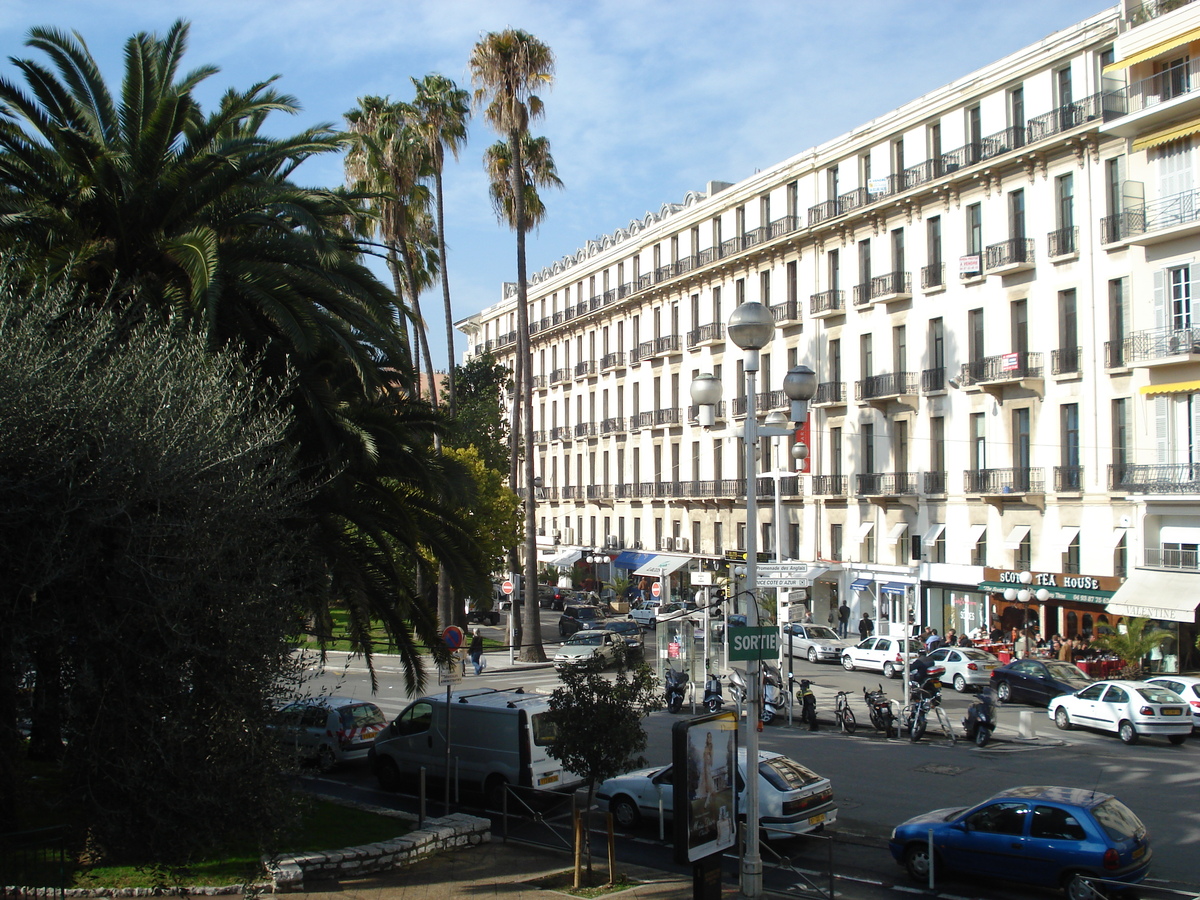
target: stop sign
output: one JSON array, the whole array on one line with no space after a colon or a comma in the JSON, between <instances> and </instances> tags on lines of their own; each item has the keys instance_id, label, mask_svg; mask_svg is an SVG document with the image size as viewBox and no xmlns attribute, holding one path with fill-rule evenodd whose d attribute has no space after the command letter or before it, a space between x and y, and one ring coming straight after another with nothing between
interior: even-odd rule
<instances>
[{"instance_id":1,"label":"stop sign","mask_svg":"<svg viewBox=\"0 0 1200 900\"><path fill-rule=\"evenodd\" d=\"M660 597L661 593L661 584L658 582L654 582L651 587L651 592L654 597Z\"/></svg>"},{"instance_id":2,"label":"stop sign","mask_svg":"<svg viewBox=\"0 0 1200 900\"><path fill-rule=\"evenodd\" d=\"M514 591L514 583L510 580L505 580L502 584L501 588L505 595L511 595Z\"/></svg>"}]
</instances>

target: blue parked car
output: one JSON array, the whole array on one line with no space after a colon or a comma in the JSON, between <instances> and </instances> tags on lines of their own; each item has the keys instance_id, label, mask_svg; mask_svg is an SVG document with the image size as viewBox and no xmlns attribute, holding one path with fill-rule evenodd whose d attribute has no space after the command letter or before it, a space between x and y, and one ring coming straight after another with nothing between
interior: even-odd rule
<instances>
[{"instance_id":1,"label":"blue parked car","mask_svg":"<svg viewBox=\"0 0 1200 900\"><path fill-rule=\"evenodd\" d=\"M888 844L892 854L912 878L925 884L929 877L929 831L933 832L935 877L948 872L1063 889L1070 900L1092 900L1095 896L1079 875L1132 884L1140 883L1147 876L1152 856L1146 827L1131 810L1111 795L1083 789L1043 786L1029 786L1008 789L973 807L936 810L908 820L894 829Z\"/></svg>"}]
</instances>

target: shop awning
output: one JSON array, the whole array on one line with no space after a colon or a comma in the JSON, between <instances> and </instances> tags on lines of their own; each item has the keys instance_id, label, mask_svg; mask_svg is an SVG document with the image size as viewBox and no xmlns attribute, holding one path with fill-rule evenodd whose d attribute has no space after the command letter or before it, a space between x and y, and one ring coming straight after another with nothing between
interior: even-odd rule
<instances>
[{"instance_id":1,"label":"shop awning","mask_svg":"<svg viewBox=\"0 0 1200 900\"><path fill-rule=\"evenodd\" d=\"M1052 547L1060 553L1066 553L1071 545L1079 534L1080 528L1076 526L1065 526L1060 529L1058 534L1054 536Z\"/></svg>"},{"instance_id":2,"label":"shop awning","mask_svg":"<svg viewBox=\"0 0 1200 900\"><path fill-rule=\"evenodd\" d=\"M987 531L987 524L973 524L968 527L966 535L966 546L973 548L977 545L981 536Z\"/></svg>"},{"instance_id":3,"label":"shop awning","mask_svg":"<svg viewBox=\"0 0 1200 900\"><path fill-rule=\"evenodd\" d=\"M1139 388L1140 393L1146 395L1156 395L1176 393L1189 393L1200 392L1200 380L1190 380L1192 381L1174 382L1146 385Z\"/></svg>"},{"instance_id":4,"label":"shop awning","mask_svg":"<svg viewBox=\"0 0 1200 900\"><path fill-rule=\"evenodd\" d=\"M1165 621L1194 622L1197 606L1200 602L1200 573L1142 569L1133 569L1126 582L1115 593L1107 606L1107 611L1112 614L1131 617L1143 617Z\"/></svg>"},{"instance_id":5,"label":"shop awning","mask_svg":"<svg viewBox=\"0 0 1200 900\"><path fill-rule=\"evenodd\" d=\"M1200 29L1192 29L1192 30L1175 35L1149 47L1105 66L1103 72L1109 72L1124 69L1153 58L1170 50L1196 40L1200 40Z\"/></svg>"},{"instance_id":6,"label":"shop awning","mask_svg":"<svg viewBox=\"0 0 1200 900\"><path fill-rule=\"evenodd\" d=\"M853 591L860 591L865 590L871 586L874 582L872 578L859 578L850 584L850 589Z\"/></svg>"},{"instance_id":7,"label":"shop awning","mask_svg":"<svg viewBox=\"0 0 1200 900\"><path fill-rule=\"evenodd\" d=\"M1012 528L1008 535L1002 543L1003 549L1012 550L1017 550L1021 543L1031 530L1030 526L1019 525Z\"/></svg>"},{"instance_id":8,"label":"shop awning","mask_svg":"<svg viewBox=\"0 0 1200 900\"><path fill-rule=\"evenodd\" d=\"M909 585L905 583L895 582L884 583L880 589L881 594L888 594L902 596L906 595Z\"/></svg>"},{"instance_id":9,"label":"shop awning","mask_svg":"<svg viewBox=\"0 0 1200 900\"><path fill-rule=\"evenodd\" d=\"M926 547L933 547L944 530L946 526L942 523L933 525L927 530L922 539L923 543Z\"/></svg>"},{"instance_id":10,"label":"shop awning","mask_svg":"<svg viewBox=\"0 0 1200 900\"><path fill-rule=\"evenodd\" d=\"M1144 135L1134 140L1132 146L1134 152L1161 145L1190 136L1200 130L1200 119L1194 119L1186 123L1182 124L1177 123L1149 134Z\"/></svg>"},{"instance_id":11,"label":"shop awning","mask_svg":"<svg viewBox=\"0 0 1200 900\"><path fill-rule=\"evenodd\" d=\"M1114 528L1111 539L1111 545L1114 549L1121 543L1128 529L1123 527Z\"/></svg>"},{"instance_id":12,"label":"shop awning","mask_svg":"<svg viewBox=\"0 0 1200 900\"><path fill-rule=\"evenodd\" d=\"M874 527L874 522L868 521L860 523L856 536L856 543L862 543Z\"/></svg>"},{"instance_id":13,"label":"shop awning","mask_svg":"<svg viewBox=\"0 0 1200 900\"><path fill-rule=\"evenodd\" d=\"M545 562L547 565L561 568L569 568L579 559L582 554L582 550L578 549L568 549L560 552Z\"/></svg>"},{"instance_id":14,"label":"shop awning","mask_svg":"<svg viewBox=\"0 0 1200 900\"><path fill-rule=\"evenodd\" d=\"M660 578L668 576L684 566L690 561L690 557L669 555L656 555L648 562L639 567L634 573L635 576L644 576L654 578Z\"/></svg>"},{"instance_id":15,"label":"shop awning","mask_svg":"<svg viewBox=\"0 0 1200 900\"><path fill-rule=\"evenodd\" d=\"M655 554L651 553L625 550L618 555L613 562L614 568L629 570L635 569L647 563L653 559Z\"/></svg>"},{"instance_id":16,"label":"shop awning","mask_svg":"<svg viewBox=\"0 0 1200 900\"><path fill-rule=\"evenodd\" d=\"M892 526L887 535L887 543L894 545L908 528L908 523L904 522L900 522Z\"/></svg>"}]
</instances>

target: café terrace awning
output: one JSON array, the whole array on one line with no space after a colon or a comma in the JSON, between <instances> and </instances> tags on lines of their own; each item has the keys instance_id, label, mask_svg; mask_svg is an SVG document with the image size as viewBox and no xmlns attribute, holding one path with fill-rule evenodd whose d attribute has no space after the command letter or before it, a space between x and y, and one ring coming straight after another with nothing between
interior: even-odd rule
<instances>
[{"instance_id":1,"label":"caf\u00e9 terrace awning","mask_svg":"<svg viewBox=\"0 0 1200 900\"><path fill-rule=\"evenodd\" d=\"M1195 620L1197 606L1200 602L1200 574L1192 572L1169 571L1135 568L1126 581L1114 594L1107 606L1107 611L1112 614L1134 618L1142 617L1164 621L1191 622Z\"/></svg>"},{"instance_id":2,"label":"caf\u00e9 terrace awning","mask_svg":"<svg viewBox=\"0 0 1200 900\"><path fill-rule=\"evenodd\" d=\"M654 553L625 550L620 553L613 561L614 568L628 570L636 569L644 565L650 561L655 557Z\"/></svg>"},{"instance_id":3,"label":"caf\u00e9 terrace awning","mask_svg":"<svg viewBox=\"0 0 1200 900\"><path fill-rule=\"evenodd\" d=\"M634 571L634 576L641 576L653 578L663 578L673 573L684 566L690 561L691 557L670 555L657 555Z\"/></svg>"}]
</instances>

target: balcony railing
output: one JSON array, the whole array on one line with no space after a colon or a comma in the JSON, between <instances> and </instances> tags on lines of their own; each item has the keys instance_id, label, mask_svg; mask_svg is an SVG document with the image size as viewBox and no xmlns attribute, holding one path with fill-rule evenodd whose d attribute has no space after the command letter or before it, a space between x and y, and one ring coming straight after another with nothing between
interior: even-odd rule
<instances>
[{"instance_id":1,"label":"balcony railing","mask_svg":"<svg viewBox=\"0 0 1200 900\"><path fill-rule=\"evenodd\" d=\"M622 417L610 417L602 420L600 430L602 435L618 433L623 433L626 429L626 420Z\"/></svg>"},{"instance_id":2,"label":"balcony railing","mask_svg":"<svg viewBox=\"0 0 1200 900\"><path fill-rule=\"evenodd\" d=\"M929 471L924 474L924 492L928 495L938 495L947 493L947 487L948 479L946 470L941 470L937 471Z\"/></svg>"},{"instance_id":3,"label":"balcony railing","mask_svg":"<svg viewBox=\"0 0 1200 900\"><path fill-rule=\"evenodd\" d=\"M1147 547L1144 551L1145 566L1155 568L1191 570L1193 571L1200 570L1200 553L1196 550L1177 548Z\"/></svg>"},{"instance_id":4,"label":"balcony railing","mask_svg":"<svg viewBox=\"0 0 1200 900\"><path fill-rule=\"evenodd\" d=\"M717 421L723 420L726 415L726 406L725 401L720 401L715 405L714 412L714 419ZM688 406L688 420L694 422L698 420L699 416L699 405L693 404Z\"/></svg>"},{"instance_id":5,"label":"balcony railing","mask_svg":"<svg viewBox=\"0 0 1200 900\"><path fill-rule=\"evenodd\" d=\"M1039 467L1019 467L1013 468L969 470L964 472L964 491L969 494L989 494L1044 493L1044 471Z\"/></svg>"},{"instance_id":6,"label":"balcony railing","mask_svg":"<svg viewBox=\"0 0 1200 900\"><path fill-rule=\"evenodd\" d=\"M946 387L945 367L937 367L928 369L922 371L921 378L921 389L922 393L932 393L944 391Z\"/></svg>"},{"instance_id":7,"label":"balcony railing","mask_svg":"<svg viewBox=\"0 0 1200 900\"><path fill-rule=\"evenodd\" d=\"M991 270L1013 266L1032 265L1034 261L1035 248L1033 238L1013 238L1008 240L986 247L986 270Z\"/></svg>"},{"instance_id":8,"label":"balcony railing","mask_svg":"<svg viewBox=\"0 0 1200 900\"><path fill-rule=\"evenodd\" d=\"M1071 347L1053 350L1051 354L1052 374L1056 375L1077 374L1081 373L1082 347Z\"/></svg>"},{"instance_id":9,"label":"balcony railing","mask_svg":"<svg viewBox=\"0 0 1200 900\"><path fill-rule=\"evenodd\" d=\"M544 375L537 375L532 377L532 388L535 390L544 390L548 388L548 378Z\"/></svg>"},{"instance_id":10,"label":"balcony railing","mask_svg":"<svg viewBox=\"0 0 1200 900\"><path fill-rule=\"evenodd\" d=\"M572 440L572 436L571 429L567 426L554 427L550 431L550 440L557 442L568 441Z\"/></svg>"},{"instance_id":11,"label":"balcony railing","mask_svg":"<svg viewBox=\"0 0 1200 900\"><path fill-rule=\"evenodd\" d=\"M597 375L597 364L593 361L583 361L576 364L574 372L576 378L583 378Z\"/></svg>"},{"instance_id":12,"label":"balcony railing","mask_svg":"<svg viewBox=\"0 0 1200 900\"><path fill-rule=\"evenodd\" d=\"M841 215L842 211L838 199L824 201L808 209L808 223L810 227Z\"/></svg>"},{"instance_id":13,"label":"balcony railing","mask_svg":"<svg viewBox=\"0 0 1200 900\"><path fill-rule=\"evenodd\" d=\"M847 395L845 382L825 382L818 385L812 401L815 404L845 404Z\"/></svg>"},{"instance_id":14,"label":"balcony railing","mask_svg":"<svg viewBox=\"0 0 1200 900\"><path fill-rule=\"evenodd\" d=\"M654 412L654 426L660 426L679 425L681 419L679 407L669 408L659 409Z\"/></svg>"},{"instance_id":15,"label":"balcony railing","mask_svg":"<svg viewBox=\"0 0 1200 900\"><path fill-rule=\"evenodd\" d=\"M666 335L656 339L654 343L654 354L676 353L681 350L680 337L677 335Z\"/></svg>"},{"instance_id":16,"label":"balcony railing","mask_svg":"<svg viewBox=\"0 0 1200 900\"><path fill-rule=\"evenodd\" d=\"M1082 491L1083 479L1083 467L1079 465L1054 466L1054 488L1055 492L1074 493Z\"/></svg>"},{"instance_id":17,"label":"balcony railing","mask_svg":"<svg viewBox=\"0 0 1200 900\"><path fill-rule=\"evenodd\" d=\"M896 496L917 494L918 473L906 472L897 473L869 473L857 475L857 494L861 496Z\"/></svg>"},{"instance_id":18,"label":"balcony railing","mask_svg":"<svg viewBox=\"0 0 1200 900\"><path fill-rule=\"evenodd\" d=\"M611 485L586 485L586 497L590 500L603 500L612 499L614 493Z\"/></svg>"},{"instance_id":19,"label":"balcony railing","mask_svg":"<svg viewBox=\"0 0 1200 900\"><path fill-rule=\"evenodd\" d=\"M606 371L610 369L622 367L625 365L625 354L622 352L614 352L602 355L600 366L602 371Z\"/></svg>"},{"instance_id":20,"label":"balcony railing","mask_svg":"<svg viewBox=\"0 0 1200 900\"><path fill-rule=\"evenodd\" d=\"M1099 119L1103 113L1103 102L1100 94L1095 94L1062 106L1028 120L1026 127L1028 141L1032 143L1069 130L1087 122Z\"/></svg>"},{"instance_id":21,"label":"balcony railing","mask_svg":"<svg viewBox=\"0 0 1200 900\"><path fill-rule=\"evenodd\" d=\"M1106 341L1104 345L1105 351L1105 365L1107 369L1119 368L1123 368L1127 366L1127 357L1129 338L1116 340Z\"/></svg>"},{"instance_id":22,"label":"balcony railing","mask_svg":"<svg viewBox=\"0 0 1200 900\"><path fill-rule=\"evenodd\" d=\"M641 361L649 358L655 355L656 340L639 342L636 352L636 360L631 359L631 362L636 361Z\"/></svg>"},{"instance_id":23,"label":"balcony railing","mask_svg":"<svg viewBox=\"0 0 1200 900\"><path fill-rule=\"evenodd\" d=\"M1123 364L1127 365L1147 362L1181 355L1200 354L1200 326L1180 328L1159 328L1136 332L1128 336L1122 343Z\"/></svg>"},{"instance_id":24,"label":"balcony railing","mask_svg":"<svg viewBox=\"0 0 1200 900\"><path fill-rule=\"evenodd\" d=\"M544 430L540 430L533 433L533 437L534 443L539 444L547 443L548 439L548 432Z\"/></svg>"},{"instance_id":25,"label":"balcony railing","mask_svg":"<svg viewBox=\"0 0 1200 900\"><path fill-rule=\"evenodd\" d=\"M633 415L630 419L630 430L637 430L644 428L651 427L654 422L654 412L648 411Z\"/></svg>"},{"instance_id":26,"label":"balcony railing","mask_svg":"<svg viewBox=\"0 0 1200 900\"><path fill-rule=\"evenodd\" d=\"M1048 257L1054 258L1074 255L1078 253L1078 225L1052 231L1048 233Z\"/></svg>"},{"instance_id":27,"label":"balcony railing","mask_svg":"<svg viewBox=\"0 0 1200 900\"><path fill-rule=\"evenodd\" d=\"M574 426L574 436L577 438L588 438L598 436L599 432L598 426L594 423L579 423Z\"/></svg>"},{"instance_id":28,"label":"balcony railing","mask_svg":"<svg viewBox=\"0 0 1200 900\"><path fill-rule=\"evenodd\" d=\"M799 321L800 317L800 304L796 301L787 301L787 302L776 304L771 306L771 311L775 322L779 324Z\"/></svg>"},{"instance_id":29,"label":"balcony railing","mask_svg":"<svg viewBox=\"0 0 1200 900\"><path fill-rule=\"evenodd\" d=\"M1117 90L1105 93L1103 100L1106 119L1110 120L1150 108L1200 90L1200 61L1194 58L1178 65L1171 66L1163 71L1147 78L1141 79Z\"/></svg>"},{"instance_id":30,"label":"balcony railing","mask_svg":"<svg viewBox=\"0 0 1200 900\"><path fill-rule=\"evenodd\" d=\"M875 375L859 381L855 385L856 400L862 401L890 397L913 395L917 394L917 379L914 373L900 372Z\"/></svg>"},{"instance_id":31,"label":"balcony railing","mask_svg":"<svg viewBox=\"0 0 1200 900\"><path fill-rule=\"evenodd\" d=\"M1105 242L1114 242L1181 225L1191 224L1200 220L1200 190L1194 189L1160 199L1156 201L1128 209L1118 215L1105 217L1101 222Z\"/></svg>"},{"instance_id":32,"label":"balcony railing","mask_svg":"<svg viewBox=\"0 0 1200 900\"><path fill-rule=\"evenodd\" d=\"M1200 464L1114 464L1109 466L1109 491L1155 494L1185 494L1200 493Z\"/></svg>"},{"instance_id":33,"label":"balcony railing","mask_svg":"<svg viewBox=\"0 0 1200 900\"><path fill-rule=\"evenodd\" d=\"M815 495L830 496L847 496L848 477L844 475L818 475L813 478L813 491Z\"/></svg>"},{"instance_id":34,"label":"balcony railing","mask_svg":"<svg viewBox=\"0 0 1200 900\"><path fill-rule=\"evenodd\" d=\"M689 332L687 336L687 341L689 349L699 345L704 344L723 341L725 336L723 323L709 323Z\"/></svg>"},{"instance_id":35,"label":"balcony railing","mask_svg":"<svg viewBox=\"0 0 1200 900\"><path fill-rule=\"evenodd\" d=\"M870 304L872 300L871 282L867 281L859 284L854 285L852 289L853 301L856 307Z\"/></svg>"},{"instance_id":36,"label":"balcony railing","mask_svg":"<svg viewBox=\"0 0 1200 900\"><path fill-rule=\"evenodd\" d=\"M560 368L552 371L550 378L551 384L557 384L571 379L571 373L569 369L565 368Z\"/></svg>"},{"instance_id":37,"label":"balcony railing","mask_svg":"<svg viewBox=\"0 0 1200 900\"><path fill-rule=\"evenodd\" d=\"M810 314L814 315L831 314L845 311L845 292L841 290L830 290L810 295Z\"/></svg>"},{"instance_id":38,"label":"balcony railing","mask_svg":"<svg viewBox=\"0 0 1200 900\"><path fill-rule=\"evenodd\" d=\"M962 364L959 381L964 385L970 385L1014 381L1030 378L1042 378L1042 353L1028 352L1023 354L1015 353L992 356Z\"/></svg>"},{"instance_id":39,"label":"balcony railing","mask_svg":"<svg viewBox=\"0 0 1200 900\"><path fill-rule=\"evenodd\" d=\"M945 277L945 264L940 262L932 263L921 268L921 284L923 289L927 290L946 286Z\"/></svg>"},{"instance_id":40,"label":"balcony railing","mask_svg":"<svg viewBox=\"0 0 1200 900\"><path fill-rule=\"evenodd\" d=\"M911 296L911 273L904 271L896 271L873 277L870 281L870 299L874 301L884 299L899 299Z\"/></svg>"}]
</instances>

